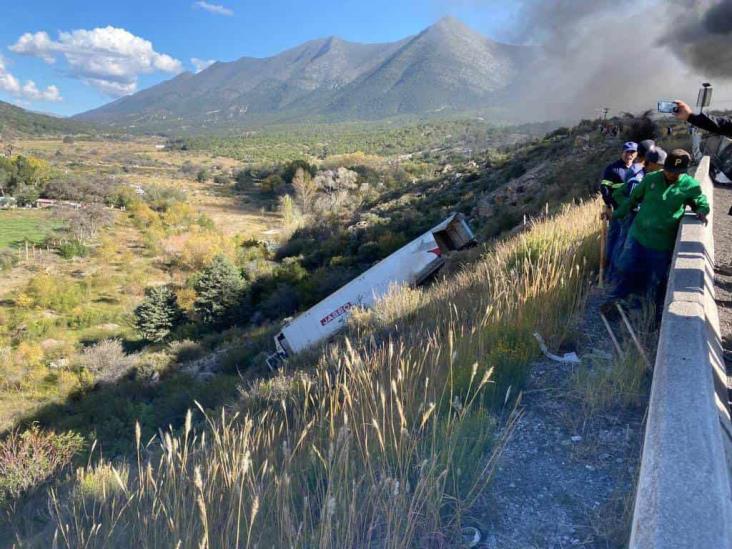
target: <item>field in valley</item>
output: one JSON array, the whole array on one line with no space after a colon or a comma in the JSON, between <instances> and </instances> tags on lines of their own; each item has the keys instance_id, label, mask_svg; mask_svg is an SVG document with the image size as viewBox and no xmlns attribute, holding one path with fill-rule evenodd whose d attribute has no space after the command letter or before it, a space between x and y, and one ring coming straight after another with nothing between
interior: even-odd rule
<instances>
[{"instance_id":1,"label":"field in valley","mask_svg":"<svg viewBox=\"0 0 732 549\"><path fill-rule=\"evenodd\" d=\"M0 211L0 249L9 247L18 248L26 242L30 244L40 244L56 229L60 227L60 223L52 219L50 212L36 209L24 210L12 210Z\"/></svg>"}]
</instances>

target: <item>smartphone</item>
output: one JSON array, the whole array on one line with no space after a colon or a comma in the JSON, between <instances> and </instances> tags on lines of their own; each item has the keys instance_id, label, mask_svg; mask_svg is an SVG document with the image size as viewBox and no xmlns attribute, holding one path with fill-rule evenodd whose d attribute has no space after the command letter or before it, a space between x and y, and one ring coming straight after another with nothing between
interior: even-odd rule
<instances>
[{"instance_id":1,"label":"smartphone","mask_svg":"<svg viewBox=\"0 0 732 549\"><path fill-rule=\"evenodd\" d=\"M674 101L662 100L657 102L657 108L658 112L663 113L675 113L679 110Z\"/></svg>"}]
</instances>

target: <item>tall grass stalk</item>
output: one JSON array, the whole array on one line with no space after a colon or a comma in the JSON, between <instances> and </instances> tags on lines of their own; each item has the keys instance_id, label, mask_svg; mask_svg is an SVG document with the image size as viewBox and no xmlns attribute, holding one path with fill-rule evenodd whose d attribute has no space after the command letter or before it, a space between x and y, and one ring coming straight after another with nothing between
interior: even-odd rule
<instances>
[{"instance_id":1,"label":"tall grass stalk","mask_svg":"<svg viewBox=\"0 0 732 549\"><path fill-rule=\"evenodd\" d=\"M426 290L391 296L384 312L362 312L347 338L323 350L314 367L295 369L243 391L239 410L224 410L216 417L203 413L207 426L197 432L188 418L183 433L162 432L156 441L143 446L138 433L136 462L113 479L124 488L98 491L90 499L78 485L53 490L50 495L58 545L70 547L407 547L457 544L462 523L491 476L497 458L515 420L505 394L518 394L528 362L539 352L531 333L540 331L549 344L558 344L571 327L571 317L583 300L588 265L596 265L599 228L596 203L566 209L558 218L535 224L527 232L487 249L461 273Z\"/></svg>"}]
</instances>

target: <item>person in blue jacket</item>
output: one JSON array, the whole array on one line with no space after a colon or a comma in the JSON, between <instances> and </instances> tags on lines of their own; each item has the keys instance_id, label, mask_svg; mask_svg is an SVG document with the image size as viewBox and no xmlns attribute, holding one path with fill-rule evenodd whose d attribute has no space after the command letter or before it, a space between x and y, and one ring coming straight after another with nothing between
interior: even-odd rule
<instances>
[{"instance_id":1,"label":"person in blue jacket","mask_svg":"<svg viewBox=\"0 0 732 549\"><path fill-rule=\"evenodd\" d=\"M655 141L650 139L639 142L637 149L637 155L631 167L626 173L625 184L617 188L613 194L613 198L616 204L614 209L618 209L621 206L630 198L632 190L640 183L648 171L647 168L647 159L649 155L654 154L657 149ZM610 264L614 266L617 265L617 259L622 250L625 243L630 226L637 211L637 206L630 214L620 220L620 226L613 253L614 254L610 259Z\"/></svg>"},{"instance_id":2,"label":"person in blue jacket","mask_svg":"<svg viewBox=\"0 0 732 549\"><path fill-rule=\"evenodd\" d=\"M625 185L626 178L632 173L633 162L637 156L638 144L631 141L624 144L620 159L613 162L606 167L603 173L600 189L602 198L605 204L605 209L602 215L603 219L607 219L609 223L605 252L606 270L609 280L614 280L615 270L612 262L619 240L621 228L621 221L612 219L612 213L619 205L614 197L615 193Z\"/></svg>"}]
</instances>

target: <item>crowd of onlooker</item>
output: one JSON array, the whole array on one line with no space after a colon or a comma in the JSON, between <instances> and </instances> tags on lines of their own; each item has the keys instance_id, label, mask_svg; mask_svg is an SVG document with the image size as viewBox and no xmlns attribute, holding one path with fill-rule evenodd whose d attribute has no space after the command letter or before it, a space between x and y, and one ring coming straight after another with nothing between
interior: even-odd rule
<instances>
[{"instance_id":1,"label":"crowd of onlooker","mask_svg":"<svg viewBox=\"0 0 732 549\"><path fill-rule=\"evenodd\" d=\"M646 296L656 307L656 316L660 318L668 273L670 268L678 226L688 205L705 224L711 207L699 182L687 173L692 159L687 151L678 148L668 152L649 139L638 143L630 141L623 144L620 158L605 167L600 188L605 207L602 216L608 223L604 263L611 289L608 301L601 307L604 314L614 314L615 303L633 296ZM699 128L732 138L732 119L693 113L690 107L682 101L676 101L675 116Z\"/></svg>"}]
</instances>

